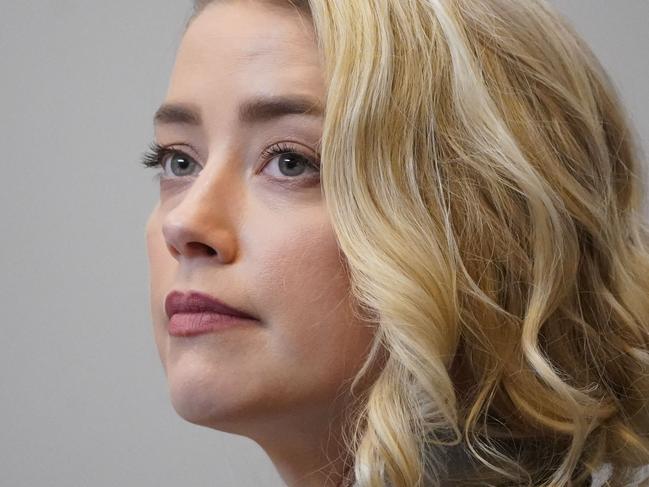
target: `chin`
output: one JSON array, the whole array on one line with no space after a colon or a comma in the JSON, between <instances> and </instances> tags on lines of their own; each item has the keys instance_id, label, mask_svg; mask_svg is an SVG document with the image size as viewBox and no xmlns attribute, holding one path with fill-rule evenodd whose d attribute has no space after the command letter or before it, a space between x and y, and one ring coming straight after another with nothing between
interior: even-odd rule
<instances>
[{"instance_id":1,"label":"chin","mask_svg":"<svg viewBox=\"0 0 649 487\"><path fill-rule=\"evenodd\" d=\"M171 389L170 394L171 403L175 411L180 417L186 421L196 425L210 427L218 429L218 424L223 420L224 414L218 410L219 408L215 402L214 398L202 396L195 394L179 393Z\"/></svg>"},{"instance_id":2,"label":"chin","mask_svg":"<svg viewBox=\"0 0 649 487\"><path fill-rule=\"evenodd\" d=\"M170 401L177 414L183 419L194 424L211 428L226 432L236 433L239 429L235 425L245 422L244 416L249 416L251 412L249 405L252 403L242 396L245 392L242 382L235 379L228 381L218 375L218 371L198 364L177 363L167 366L167 378Z\"/></svg>"},{"instance_id":3,"label":"chin","mask_svg":"<svg viewBox=\"0 0 649 487\"><path fill-rule=\"evenodd\" d=\"M226 403L231 399L224 396L221 389L210 376L210 371L198 364L192 364L184 362L167 365L167 378L169 394L172 405L179 416L188 421L200 425L207 425L217 418L225 413Z\"/></svg>"}]
</instances>

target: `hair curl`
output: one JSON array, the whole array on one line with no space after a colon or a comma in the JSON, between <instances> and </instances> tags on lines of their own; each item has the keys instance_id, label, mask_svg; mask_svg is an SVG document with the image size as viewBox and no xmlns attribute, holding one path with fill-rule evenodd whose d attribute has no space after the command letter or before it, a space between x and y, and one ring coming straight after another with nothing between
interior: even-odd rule
<instances>
[{"instance_id":1,"label":"hair curl","mask_svg":"<svg viewBox=\"0 0 649 487\"><path fill-rule=\"evenodd\" d=\"M388 358L380 374L359 404L352 436L345 438L354 458L353 479L358 487L442 485L587 486L596 470L608 463L611 486L628 485L640 466L649 464L649 229L642 215L647 175L616 92L596 58L568 24L542 0L274 0L306 11L311 17L324 58L328 90L322 145L322 187L361 316L377 322L376 344L351 389L383 350ZM195 15L212 1L197 0Z\"/></svg>"}]
</instances>

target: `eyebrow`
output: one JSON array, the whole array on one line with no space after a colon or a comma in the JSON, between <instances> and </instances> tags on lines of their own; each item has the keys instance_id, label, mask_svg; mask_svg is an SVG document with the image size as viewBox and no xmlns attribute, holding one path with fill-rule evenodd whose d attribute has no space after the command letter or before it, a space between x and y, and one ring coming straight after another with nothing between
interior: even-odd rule
<instances>
[{"instance_id":1,"label":"eyebrow","mask_svg":"<svg viewBox=\"0 0 649 487\"><path fill-rule=\"evenodd\" d=\"M322 116L324 109L318 100L305 96L275 96L271 97L257 97L246 101L239 106L238 115L240 122L249 124L266 121L288 115L301 115ZM201 126L202 118L199 108L195 105L182 103L164 103L156 112L154 116L154 125L173 124L183 124L193 126Z\"/></svg>"}]
</instances>

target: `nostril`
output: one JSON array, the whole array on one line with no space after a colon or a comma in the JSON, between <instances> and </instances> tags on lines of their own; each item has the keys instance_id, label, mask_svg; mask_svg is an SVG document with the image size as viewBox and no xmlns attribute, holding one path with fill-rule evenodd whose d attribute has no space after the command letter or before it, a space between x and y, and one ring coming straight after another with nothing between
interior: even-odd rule
<instances>
[{"instance_id":1,"label":"nostril","mask_svg":"<svg viewBox=\"0 0 649 487\"><path fill-rule=\"evenodd\" d=\"M217 254L216 250L210 246L199 242L190 242L186 244L187 254L202 255L213 256Z\"/></svg>"}]
</instances>

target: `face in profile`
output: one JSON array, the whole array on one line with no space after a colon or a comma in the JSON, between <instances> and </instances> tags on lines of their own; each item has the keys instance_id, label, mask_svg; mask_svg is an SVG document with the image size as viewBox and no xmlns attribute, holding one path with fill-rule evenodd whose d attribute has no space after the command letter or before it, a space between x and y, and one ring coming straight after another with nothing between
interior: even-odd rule
<instances>
[{"instance_id":1,"label":"face in profile","mask_svg":"<svg viewBox=\"0 0 649 487\"><path fill-rule=\"evenodd\" d=\"M146 232L150 269L151 303L155 340L166 375L172 404L179 415L193 423L261 439L265 435L307 435L328 425L334 400L342 395L369 351L374 329L353 317L347 277L320 188L318 146L322 133L322 112L325 95L323 72L309 18L290 8L281 8L257 2L219 2L209 6L190 24L179 49L166 98L156 117L155 140L159 147L156 156L161 165L160 198L148 221ZM173 292L201 292L254 317L208 333L184 334L194 321L169 319L165 299Z\"/></svg>"}]
</instances>

